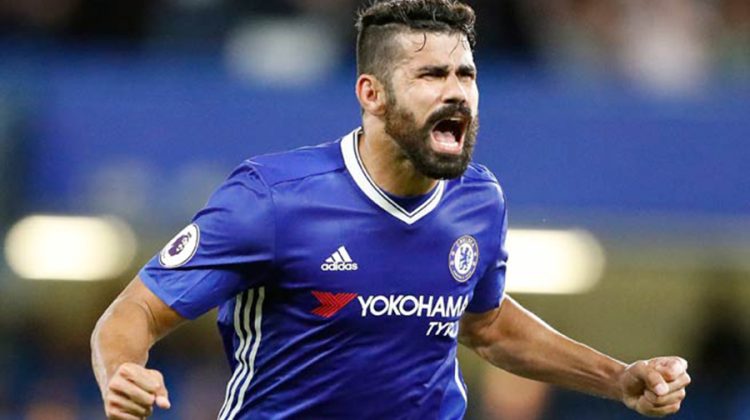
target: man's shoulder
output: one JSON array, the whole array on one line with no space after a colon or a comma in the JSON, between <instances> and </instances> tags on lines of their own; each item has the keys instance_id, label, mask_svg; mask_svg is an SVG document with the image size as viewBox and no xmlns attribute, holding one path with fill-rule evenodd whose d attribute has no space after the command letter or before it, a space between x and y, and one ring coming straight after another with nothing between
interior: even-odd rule
<instances>
[{"instance_id":1,"label":"man's shoulder","mask_svg":"<svg viewBox=\"0 0 750 420\"><path fill-rule=\"evenodd\" d=\"M282 152L257 156L247 160L244 164L252 167L270 188L281 183L294 181L339 170L345 166L340 151L340 140L304 147Z\"/></svg>"},{"instance_id":2,"label":"man's shoulder","mask_svg":"<svg viewBox=\"0 0 750 420\"><path fill-rule=\"evenodd\" d=\"M490 169L483 165L475 162L471 162L468 166L466 170L463 175L464 179L469 181L482 183L485 182L495 184L499 186L499 182L494 174Z\"/></svg>"},{"instance_id":3,"label":"man's shoulder","mask_svg":"<svg viewBox=\"0 0 750 420\"><path fill-rule=\"evenodd\" d=\"M471 191L471 196L475 199L482 201L486 203L491 201L496 203L501 206L505 206L505 196L499 181L491 170L485 166L474 162L472 162L467 168L461 178L460 185L464 188L470 188L465 191Z\"/></svg>"}]
</instances>

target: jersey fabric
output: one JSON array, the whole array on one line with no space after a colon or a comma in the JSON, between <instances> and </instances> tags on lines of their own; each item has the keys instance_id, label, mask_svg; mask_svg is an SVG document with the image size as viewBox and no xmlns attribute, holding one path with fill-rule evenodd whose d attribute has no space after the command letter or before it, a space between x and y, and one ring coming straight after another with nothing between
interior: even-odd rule
<instances>
[{"instance_id":1,"label":"jersey fabric","mask_svg":"<svg viewBox=\"0 0 750 420\"><path fill-rule=\"evenodd\" d=\"M249 159L237 168L189 225L140 271L141 280L164 302L190 320L219 305L218 324L232 372L219 419L306 419L317 418L462 419L468 401L456 356L458 323L464 311L483 312L498 307L503 295L506 258L504 243L507 222L504 196L494 176L484 167L472 163L461 178L440 181L417 208L407 211L373 183L364 168L358 152L359 129L335 142Z\"/></svg>"}]
</instances>

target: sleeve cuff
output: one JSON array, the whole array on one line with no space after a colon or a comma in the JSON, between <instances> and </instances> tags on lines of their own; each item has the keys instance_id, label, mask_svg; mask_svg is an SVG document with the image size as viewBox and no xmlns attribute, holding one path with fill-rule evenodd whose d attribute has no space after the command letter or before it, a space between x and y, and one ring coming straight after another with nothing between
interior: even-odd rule
<instances>
[{"instance_id":1,"label":"sleeve cuff","mask_svg":"<svg viewBox=\"0 0 750 420\"><path fill-rule=\"evenodd\" d=\"M184 307L179 304L179 299L170 294L163 288L158 283L147 271L145 267L139 271L139 277L149 290L153 293L168 306L177 312L181 316L186 319L193 320L201 314L195 314L191 313Z\"/></svg>"}]
</instances>

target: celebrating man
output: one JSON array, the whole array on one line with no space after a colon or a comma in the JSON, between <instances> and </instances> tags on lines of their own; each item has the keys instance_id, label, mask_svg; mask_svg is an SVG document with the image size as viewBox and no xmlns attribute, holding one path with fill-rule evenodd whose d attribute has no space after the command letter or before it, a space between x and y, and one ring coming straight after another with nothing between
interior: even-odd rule
<instances>
[{"instance_id":1,"label":"celebrating man","mask_svg":"<svg viewBox=\"0 0 750 420\"><path fill-rule=\"evenodd\" d=\"M218 323L232 371L218 418L381 418L460 419L465 413L467 396L456 356L459 341L492 364L519 375L622 401L640 413L658 417L678 411L689 381L686 361L677 357L662 357L627 365L559 334L504 293L506 202L497 180L486 168L470 162L478 130L477 72L473 59L474 11L454 0L387 0L366 8L358 18L356 94L362 110L361 126L337 141L278 154L256 157L241 164L188 225L149 262L100 319L92 337L93 363L109 419L136 419L150 416L154 405L167 409L170 404L162 375L145 367L150 347L186 319L192 319L218 306Z\"/></svg>"}]
</instances>

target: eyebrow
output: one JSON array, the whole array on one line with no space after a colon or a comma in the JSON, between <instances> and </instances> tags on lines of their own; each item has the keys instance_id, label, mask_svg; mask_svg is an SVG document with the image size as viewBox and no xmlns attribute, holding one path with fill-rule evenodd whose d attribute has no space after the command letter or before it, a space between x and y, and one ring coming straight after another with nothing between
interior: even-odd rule
<instances>
[{"instance_id":1,"label":"eyebrow","mask_svg":"<svg viewBox=\"0 0 750 420\"><path fill-rule=\"evenodd\" d=\"M417 73L422 74L448 74L450 70L450 66L446 65L427 65L421 67L417 69ZM462 74L472 74L476 73L476 67L472 65L466 64L462 64L457 68L457 73Z\"/></svg>"},{"instance_id":2,"label":"eyebrow","mask_svg":"<svg viewBox=\"0 0 750 420\"><path fill-rule=\"evenodd\" d=\"M476 74L477 70L475 66L467 64L463 64L458 67L458 73L461 74Z\"/></svg>"}]
</instances>

